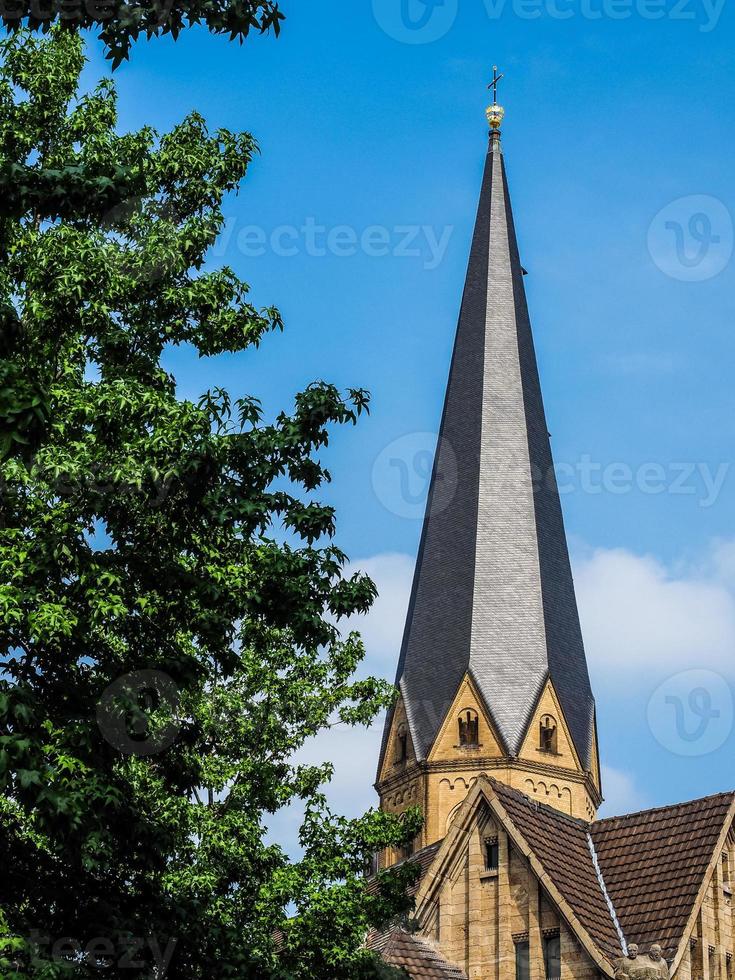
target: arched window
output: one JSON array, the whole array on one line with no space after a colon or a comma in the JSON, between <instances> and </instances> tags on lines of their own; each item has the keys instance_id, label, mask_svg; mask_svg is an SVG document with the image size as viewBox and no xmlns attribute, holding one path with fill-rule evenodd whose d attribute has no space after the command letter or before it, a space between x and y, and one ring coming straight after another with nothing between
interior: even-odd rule
<instances>
[{"instance_id":1,"label":"arched window","mask_svg":"<svg viewBox=\"0 0 735 980\"><path fill-rule=\"evenodd\" d=\"M396 748L395 763L402 763L406 761L408 757L408 732L405 724L401 724L397 730L396 743Z\"/></svg>"},{"instance_id":2,"label":"arched window","mask_svg":"<svg viewBox=\"0 0 735 980\"><path fill-rule=\"evenodd\" d=\"M540 724L540 738L539 747L541 751L556 754L557 752L557 732L558 728L556 720L550 715L546 715L542 717Z\"/></svg>"},{"instance_id":3,"label":"arched window","mask_svg":"<svg viewBox=\"0 0 735 980\"><path fill-rule=\"evenodd\" d=\"M460 746L477 746L479 742L479 720L477 712L470 709L465 709L460 715L458 720L459 728L459 742Z\"/></svg>"}]
</instances>

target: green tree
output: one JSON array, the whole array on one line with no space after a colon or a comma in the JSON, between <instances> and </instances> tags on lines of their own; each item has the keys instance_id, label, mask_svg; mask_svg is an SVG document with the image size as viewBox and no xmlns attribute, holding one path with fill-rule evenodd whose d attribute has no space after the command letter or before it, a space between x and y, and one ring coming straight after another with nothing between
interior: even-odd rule
<instances>
[{"instance_id":1,"label":"green tree","mask_svg":"<svg viewBox=\"0 0 735 980\"><path fill-rule=\"evenodd\" d=\"M255 309L246 286L228 267L212 270L203 263L223 224L222 201L241 183L257 147L249 134L211 133L194 113L167 135L116 132L116 91L108 80L83 97L78 90L84 48L75 33L57 30L42 40L21 31L2 43L0 74L0 168L25 174L33 193L11 199L0 215L0 895L0 957L4 976L56 978L98 976L150 977L169 955L168 977L348 978L382 975L383 968L360 946L366 930L406 911L410 867L383 875L368 889L363 873L372 852L409 841L419 828L416 813L399 820L374 811L353 822L331 815L321 791L331 767L294 765L294 752L328 724L367 724L393 695L384 682L353 679L364 650L356 633L343 637L335 624L369 607L376 592L365 575L344 576L345 557L333 542L336 514L315 497L330 475L320 457L332 425L355 423L368 404L365 392L316 383L296 396L294 409L266 423L254 398L232 402L224 390L209 391L196 403L181 398L160 360L167 345L189 344L202 356L255 349L267 332L283 329L277 309ZM301 860L292 860L265 836L269 816L295 801L304 807ZM108 214L78 191L79 174L94 173Z\"/></svg>"},{"instance_id":2,"label":"green tree","mask_svg":"<svg viewBox=\"0 0 735 980\"><path fill-rule=\"evenodd\" d=\"M99 34L115 67L128 58L131 46L141 36L148 38L168 34L176 39L183 30L195 25L205 25L212 34L225 35L242 43L252 32L263 34L271 31L278 37L284 17L277 0L62 0L0 0L0 22L12 31L18 31L23 24L28 29L46 31L55 21L65 29L74 30L100 27Z\"/></svg>"}]
</instances>

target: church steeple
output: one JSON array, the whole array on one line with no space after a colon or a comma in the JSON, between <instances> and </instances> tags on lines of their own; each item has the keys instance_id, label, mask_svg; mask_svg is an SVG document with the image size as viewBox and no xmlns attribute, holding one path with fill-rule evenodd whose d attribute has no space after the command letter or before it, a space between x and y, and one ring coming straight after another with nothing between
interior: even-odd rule
<instances>
[{"instance_id":1,"label":"church steeple","mask_svg":"<svg viewBox=\"0 0 735 980\"><path fill-rule=\"evenodd\" d=\"M397 724L408 730L412 753L407 770L427 773L452 709L463 708L456 700L463 686L474 694L495 746L492 754L480 745L473 756L450 727L460 769L507 767L509 781L528 792L570 769L570 792L545 801L581 816L590 815L600 802L594 708L546 422L499 132L504 113L495 100L488 110L490 138L430 490L396 680L402 699L386 723L377 788L393 785L399 773L387 751ZM568 760L553 748L548 725L555 726L568 744ZM560 791L560 777L552 783Z\"/></svg>"}]
</instances>

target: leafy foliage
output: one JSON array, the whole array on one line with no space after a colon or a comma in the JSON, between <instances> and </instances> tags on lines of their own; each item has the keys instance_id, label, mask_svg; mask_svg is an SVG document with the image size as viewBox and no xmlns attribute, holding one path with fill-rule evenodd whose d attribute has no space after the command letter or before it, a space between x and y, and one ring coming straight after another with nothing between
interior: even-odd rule
<instances>
[{"instance_id":1,"label":"leafy foliage","mask_svg":"<svg viewBox=\"0 0 735 980\"><path fill-rule=\"evenodd\" d=\"M246 284L229 268L205 269L205 257L223 225L223 201L242 181L257 147L249 134L211 133L195 113L163 137L149 129L118 135L114 86L106 80L87 96L77 94L84 50L76 34L56 29L45 40L20 32L3 42L0 72L0 166L7 172L40 174L128 175L136 195L115 203L102 219L61 175L57 186L11 201L0 216L0 658L0 958L5 976L63 977L159 975L167 955L169 978L348 978L385 975L361 944L366 930L406 910L410 866L384 875L369 889L362 872L374 850L410 841L419 827L416 813L399 820L375 811L354 822L331 815L321 791L331 766L295 765L294 753L328 724L368 724L394 695L384 682L353 679L364 652L358 634L342 636L336 623L369 607L376 591L367 576L344 577L345 557L333 542L336 515L314 495L331 478L320 457L333 425L355 424L368 405L367 393L317 382L296 396L294 410L266 423L259 402L212 389L196 402L177 397L176 382L160 362L167 346L189 344L202 356L252 349L283 324L276 308L255 309ZM295 801L303 807L302 859L294 862L266 836L269 817Z\"/></svg>"},{"instance_id":2,"label":"leafy foliage","mask_svg":"<svg viewBox=\"0 0 735 980\"><path fill-rule=\"evenodd\" d=\"M53 2L43 3L38 0L6 0L0 8L0 21L9 29L15 31L23 25L29 29L47 31L54 21L67 29L101 28L99 36L107 48L107 56L116 68L128 56L132 43L142 36L149 38L169 34L176 40L182 30L197 24L204 24L213 34L223 34L243 42L253 31L262 34L272 31L278 36L284 16L276 0L64 0L63 4Z\"/></svg>"}]
</instances>

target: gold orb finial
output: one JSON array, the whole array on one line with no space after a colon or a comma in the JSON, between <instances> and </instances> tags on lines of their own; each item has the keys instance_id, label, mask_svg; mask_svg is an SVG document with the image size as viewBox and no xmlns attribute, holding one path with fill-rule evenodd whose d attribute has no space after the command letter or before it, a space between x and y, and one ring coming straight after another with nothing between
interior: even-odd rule
<instances>
[{"instance_id":1,"label":"gold orb finial","mask_svg":"<svg viewBox=\"0 0 735 980\"><path fill-rule=\"evenodd\" d=\"M505 113L504 108L496 103L494 103L486 109L486 115L491 131L499 133Z\"/></svg>"},{"instance_id":2,"label":"gold orb finial","mask_svg":"<svg viewBox=\"0 0 735 980\"><path fill-rule=\"evenodd\" d=\"M499 132L505 113L504 108L497 103L497 88L499 83L505 74L498 74L497 66L493 65L493 78L488 88L493 90L493 104L487 108L486 115L491 131L495 132Z\"/></svg>"}]
</instances>

